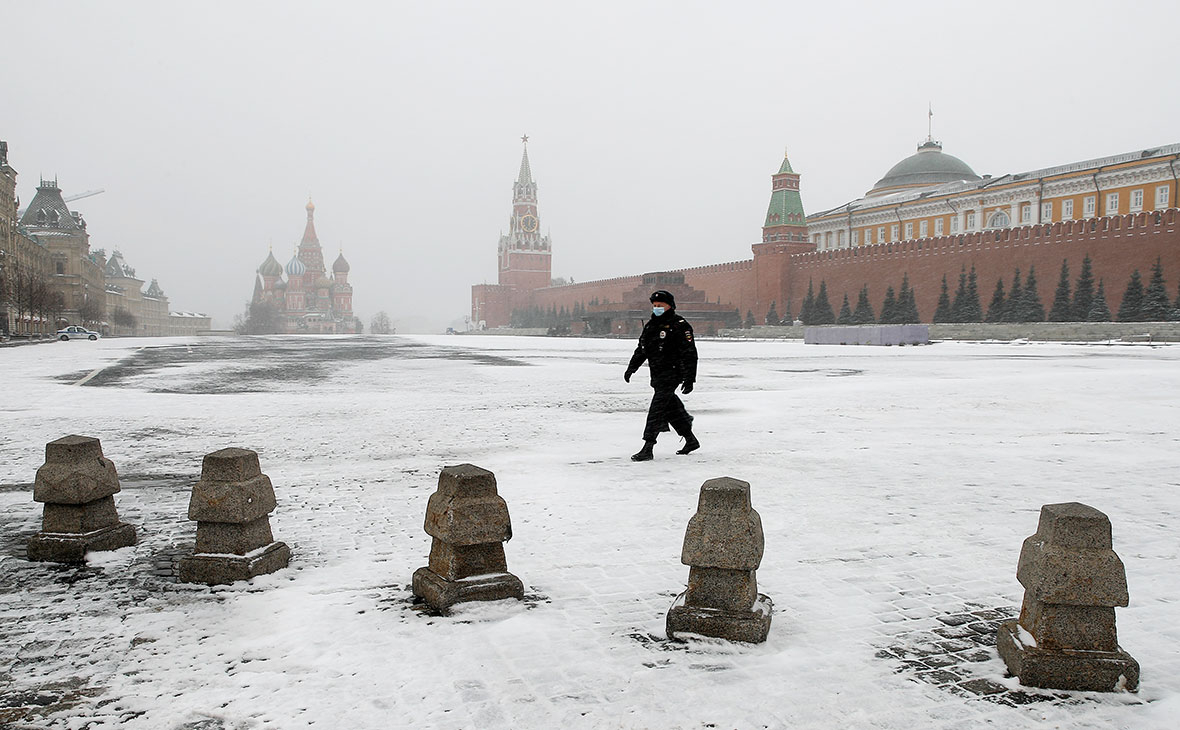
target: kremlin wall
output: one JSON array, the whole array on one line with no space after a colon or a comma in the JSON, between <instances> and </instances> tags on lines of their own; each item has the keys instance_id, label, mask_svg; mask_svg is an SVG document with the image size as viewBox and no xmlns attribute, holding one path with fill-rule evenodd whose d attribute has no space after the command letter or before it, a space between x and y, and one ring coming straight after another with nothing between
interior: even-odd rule
<instances>
[{"instance_id":1,"label":"kremlin wall","mask_svg":"<svg viewBox=\"0 0 1180 730\"><path fill-rule=\"evenodd\" d=\"M998 279L1008 288L1017 268L1023 278L1035 266L1039 297L1049 309L1064 259L1075 280L1084 258L1090 256L1095 281L1103 281L1109 309L1116 312L1132 272L1138 270L1145 284L1158 259L1174 299L1180 277L1180 233L1177 218L1179 144L998 177L979 177L964 162L942 152L941 144L928 138L916 153L896 164L864 197L829 211L804 216L798 176L785 158L771 181L771 196L761 242L752 245L752 259L556 286L541 286L550 279L551 242L534 235L539 213L526 148L518 177L508 235L500 237L498 284L472 287L472 321L489 328L510 326L515 311L556 309L572 313L571 332L591 334L636 334L650 315L648 294L659 287L675 293L679 310L702 335L735 325L750 312L761 324L770 310L797 315L809 286L826 285L829 302L837 312L845 294L854 306L862 287L867 287L872 308L879 314L888 286L897 291L907 276L922 322L932 322L944 275L953 293L962 271L975 268L981 302L985 310Z\"/></svg>"}]
</instances>

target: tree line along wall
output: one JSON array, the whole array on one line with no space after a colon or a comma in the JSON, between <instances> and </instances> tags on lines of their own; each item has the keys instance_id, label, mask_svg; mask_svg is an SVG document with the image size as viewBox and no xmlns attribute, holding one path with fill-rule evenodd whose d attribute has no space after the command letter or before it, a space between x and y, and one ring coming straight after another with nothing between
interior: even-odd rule
<instances>
[{"instance_id":1,"label":"tree line along wall","mask_svg":"<svg viewBox=\"0 0 1180 730\"><path fill-rule=\"evenodd\" d=\"M985 312L998 279L1003 279L1005 291L1010 288L1015 270L1019 268L1022 284L1026 282L1030 267L1035 267L1038 293L1047 310L1052 303L1063 259L1068 260L1071 287L1075 284L1084 258L1090 256L1095 281L1104 280L1107 304L1115 313L1133 271L1137 269L1146 283L1157 257L1161 261L1169 292L1175 299L1180 275L1180 223L1177 209L1040 225L793 255L789 265L790 312L797 314L810 279L817 292L821 282L826 282L828 299L837 313L845 293L854 307L861 287L868 285L870 303L879 317L887 286L898 292L904 275L908 275L922 322L930 322L936 308L944 274L953 298L961 269L975 267L980 302ZM755 316L762 317L770 304L761 302ZM777 308L781 314L785 309L780 301Z\"/></svg>"}]
</instances>

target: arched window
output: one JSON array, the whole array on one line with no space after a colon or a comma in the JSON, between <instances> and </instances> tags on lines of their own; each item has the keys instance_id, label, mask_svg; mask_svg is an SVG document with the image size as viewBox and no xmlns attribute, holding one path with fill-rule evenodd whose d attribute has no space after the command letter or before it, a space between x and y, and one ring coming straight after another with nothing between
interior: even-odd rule
<instances>
[{"instance_id":1,"label":"arched window","mask_svg":"<svg viewBox=\"0 0 1180 730\"><path fill-rule=\"evenodd\" d=\"M988 228L1003 228L1010 227L1011 224L1009 216L1003 211L996 211L989 216L987 224Z\"/></svg>"}]
</instances>

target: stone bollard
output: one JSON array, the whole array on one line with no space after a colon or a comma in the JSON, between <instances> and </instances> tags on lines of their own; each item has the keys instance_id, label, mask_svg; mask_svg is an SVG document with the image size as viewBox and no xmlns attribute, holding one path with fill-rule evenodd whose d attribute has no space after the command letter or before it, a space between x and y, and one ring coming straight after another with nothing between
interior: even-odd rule
<instances>
[{"instance_id":1,"label":"stone bollard","mask_svg":"<svg viewBox=\"0 0 1180 730\"><path fill-rule=\"evenodd\" d=\"M1023 542L1016 578L1026 588L1019 619L1003 623L998 630L997 648L1008 669L1023 685L1053 689L1107 691L1138 689L1139 664L1117 645L1114 606L1128 606L1128 592L1123 564L1112 548L1111 523L1105 514L1080 502L1043 505L1036 533Z\"/></svg>"},{"instance_id":2,"label":"stone bollard","mask_svg":"<svg viewBox=\"0 0 1180 730\"><path fill-rule=\"evenodd\" d=\"M508 572L503 544L513 536L506 502L498 494L494 473L470 464L442 468L437 489L429 498L423 529L433 538L427 567L419 568L412 576L412 594L422 599L433 609L442 611L459 602L523 598L523 585L520 579Z\"/></svg>"},{"instance_id":3,"label":"stone bollard","mask_svg":"<svg viewBox=\"0 0 1180 730\"><path fill-rule=\"evenodd\" d=\"M181 582L220 585L248 579L287 567L290 557L290 547L273 539L268 516L277 505L271 479L261 472L257 453L247 449L225 448L206 455L203 460L201 477L194 487L190 499L188 518L197 522L195 554L182 559L179 568Z\"/></svg>"},{"instance_id":4,"label":"stone bollard","mask_svg":"<svg viewBox=\"0 0 1180 730\"><path fill-rule=\"evenodd\" d=\"M133 526L119 521L113 496L121 490L115 465L103 456L99 438L71 435L46 444L46 462L36 472L33 499L44 504L42 530L28 541L27 552L29 560L71 563L83 562L88 551L112 550L136 544L136 535Z\"/></svg>"},{"instance_id":5,"label":"stone bollard","mask_svg":"<svg viewBox=\"0 0 1180 730\"><path fill-rule=\"evenodd\" d=\"M683 545L681 562L690 566L687 590L678 596L667 615L666 628L669 639L678 639L678 634L688 633L754 643L765 642L770 627L773 604L768 597L757 592L756 572L764 552L764 537L759 514L751 507L750 486L747 482L727 477L707 480L701 487L697 512L689 521Z\"/></svg>"}]
</instances>

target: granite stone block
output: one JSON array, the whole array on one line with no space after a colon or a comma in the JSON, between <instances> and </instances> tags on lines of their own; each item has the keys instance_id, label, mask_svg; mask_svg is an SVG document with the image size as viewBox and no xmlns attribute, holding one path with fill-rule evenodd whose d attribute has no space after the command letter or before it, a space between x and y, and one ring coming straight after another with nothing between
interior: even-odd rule
<instances>
[{"instance_id":1,"label":"granite stone block","mask_svg":"<svg viewBox=\"0 0 1180 730\"><path fill-rule=\"evenodd\" d=\"M415 571L412 581L413 594L436 610L443 611L458 602L523 598L523 583L508 571L502 542L513 536L506 502L498 495L495 477L491 472L470 464L445 467L440 473L438 487L428 501L423 529L433 537L428 566Z\"/></svg>"},{"instance_id":2,"label":"granite stone block","mask_svg":"<svg viewBox=\"0 0 1180 730\"><path fill-rule=\"evenodd\" d=\"M686 592L686 602L693 606L734 611L750 611L758 596L757 589L756 570L732 570L691 567Z\"/></svg>"},{"instance_id":3,"label":"granite stone block","mask_svg":"<svg viewBox=\"0 0 1180 730\"><path fill-rule=\"evenodd\" d=\"M264 548L245 555L196 554L182 558L179 565L179 578L182 583L201 583L209 585L227 585L239 581L251 579L260 575L272 573L287 567L291 556L290 548L282 542L273 542Z\"/></svg>"},{"instance_id":4,"label":"granite stone block","mask_svg":"<svg viewBox=\"0 0 1180 730\"><path fill-rule=\"evenodd\" d=\"M217 522L242 524L255 521L273 511L277 503L272 483L265 474L260 474L239 482L199 480L192 490L188 512L189 519L201 522Z\"/></svg>"},{"instance_id":5,"label":"granite stone block","mask_svg":"<svg viewBox=\"0 0 1180 730\"><path fill-rule=\"evenodd\" d=\"M494 474L471 464L445 467L440 474L438 488L429 498L424 523L424 530L431 536L456 545L473 545L510 540L512 535L510 518L506 502L498 495Z\"/></svg>"},{"instance_id":6,"label":"granite stone block","mask_svg":"<svg viewBox=\"0 0 1180 730\"><path fill-rule=\"evenodd\" d=\"M1069 649L1051 650L1025 644L1021 641L1018 621L1008 621L1001 625L997 635L997 649L1010 674L1018 677L1022 685L1051 689L1110 692L1119 691L1137 691L1140 679L1140 668L1138 662L1120 648L1112 652Z\"/></svg>"},{"instance_id":7,"label":"granite stone block","mask_svg":"<svg viewBox=\"0 0 1180 730\"><path fill-rule=\"evenodd\" d=\"M445 611L457 603L473 601L490 601L510 598L522 599L524 594L523 583L515 575L508 573L472 576L471 578L456 580L445 579L426 566L415 571L412 580L412 593L436 611Z\"/></svg>"},{"instance_id":8,"label":"granite stone block","mask_svg":"<svg viewBox=\"0 0 1180 730\"><path fill-rule=\"evenodd\" d=\"M689 633L741 641L764 642L769 630L773 605L768 597L757 593L756 571L764 552L764 538L760 517L751 505L749 483L724 476L706 481L701 487L697 511L688 522L680 560L690 566L687 589L674 603L666 618L666 629L670 639Z\"/></svg>"},{"instance_id":9,"label":"granite stone block","mask_svg":"<svg viewBox=\"0 0 1180 730\"><path fill-rule=\"evenodd\" d=\"M243 555L274 542L268 515L251 522L241 523L198 522L195 550L196 554L215 553Z\"/></svg>"},{"instance_id":10,"label":"granite stone block","mask_svg":"<svg viewBox=\"0 0 1180 730\"><path fill-rule=\"evenodd\" d=\"M682 549L681 562L688 565L736 570L754 570L759 566L764 547L764 539L760 516L750 505L749 483L732 478L726 477L706 481L701 489L697 513L690 519Z\"/></svg>"},{"instance_id":11,"label":"granite stone block","mask_svg":"<svg viewBox=\"0 0 1180 730\"><path fill-rule=\"evenodd\" d=\"M108 496L85 504L64 504L46 503L43 508L42 531L48 533L87 533L111 526L119 522L118 516L113 496Z\"/></svg>"},{"instance_id":12,"label":"granite stone block","mask_svg":"<svg viewBox=\"0 0 1180 730\"><path fill-rule=\"evenodd\" d=\"M73 435L46 444L46 461L37 471L34 484L34 501L45 503L64 504L83 504L110 496L121 491L114 463L102 456L101 444L97 438Z\"/></svg>"},{"instance_id":13,"label":"granite stone block","mask_svg":"<svg viewBox=\"0 0 1180 730\"><path fill-rule=\"evenodd\" d=\"M1019 620L1004 623L997 632L997 647L1010 673L1026 685L1054 689L1108 691L1137 689L1139 678L1139 664L1118 646L1114 607L1128 605L1129 598L1124 566L1112 548L1110 520L1101 511L1079 503L1043 505L1036 533L1023 542L1016 576L1025 589Z\"/></svg>"},{"instance_id":14,"label":"granite stone block","mask_svg":"<svg viewBox=\"0 0 1180 730\"><path fill-rule=\"evenodd\" d=\"M117 523L88 533L52 533L40 532L30 538L27 544L27 558L31 561L42 561L66 563L84 563L87 552L114 550L136 544L135 528L125 523Z\"/></svg>"},{"instance_id":15,"label":"granite stone block","mask_svg":"<svg viewBox=\"0 0 1180 730\"><path fill-rule=\"evenodd\" d=\"M204 456L202 464L201 481L211 481L244 482L262 474L258 454L254 451L241 448L231 447L212 452Z\"/></svg>"},{"instance_id":16,"label":"granite stone block","mask_svg":"<svg viewBox=\"0 0 1180 730\"><path fill-rule=\"evenodd\" d=\"M444 542L438 538L433 538L428 567L440 577L450 580L457 580L473 576L496 573L507 573L506 557L503 544L498 542L473 545L455 545Z\"/></svg>"},{"instance_id":17,"label":"granite stone block","mask_svg":"<svg viewBox=\"0 0 1180 730\"><path fill-rule=\"evenodd\" d=\"M677 598L666 617L666 633L671 640L680 640L690 634L751 643L765 642L770 629L773 607L772 599L761 593L750 611L729 611L686 604L686 594L682 593Z\"/></svg>"}]
</instances>

